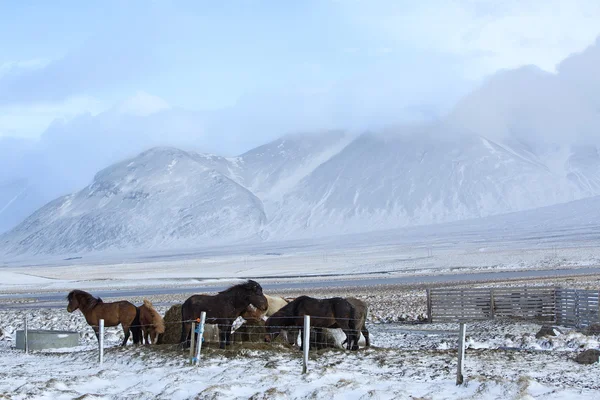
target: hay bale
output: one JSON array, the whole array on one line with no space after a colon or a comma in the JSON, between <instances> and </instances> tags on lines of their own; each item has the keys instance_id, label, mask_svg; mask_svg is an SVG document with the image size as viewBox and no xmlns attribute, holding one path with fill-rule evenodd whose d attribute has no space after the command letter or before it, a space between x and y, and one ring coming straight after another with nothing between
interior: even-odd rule
<instances>
[{"instance_id":1,"label":"hay bale","mask_svg":"<svg viewBox=\"0 0 600 400\"><path fill-rule=\"evenodd\" d=\"M158 335L157 344L180 344L182 326L181 321L181 312L182 304L176 304L167 310L164 317L165 329L165 333ZM205 328L203 336L206 343L219 343L219 330L217 325L205 324Z\"/></svg>"},{"instance_id":2,"label":"hay bale","mask_svg":"<svg viewBox=\"0 0 600 400\"><path fill-rule=\"evenodd\" d=\"M164 333L158 335L157 344L179 344L181 335L181 312L182 304L176 304L169 308L166 312L163 319L165 324L165 329Z\"/></svg>"}]
</instances>

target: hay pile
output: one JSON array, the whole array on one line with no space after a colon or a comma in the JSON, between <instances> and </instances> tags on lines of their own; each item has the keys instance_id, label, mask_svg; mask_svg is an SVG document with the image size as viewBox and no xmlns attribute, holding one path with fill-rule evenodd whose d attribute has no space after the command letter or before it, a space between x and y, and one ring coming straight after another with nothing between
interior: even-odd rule
<instances>
[{"instance_id":1,"label":"hay pile","mask_svg":"<svg viewBox=\"0 0 600 400\"><path fill-rule=\"evenodd\" d=\"M181 339L181 331L182 327L181 320L181 312L182 304L175 304L166 311L164 318L165 329L164 333L158 336L157 344L179 344ZM203 336L205 340L205 343L219 343L219 331L217 326L215 325L206 324Z\"/></svg>"},{"instance_id":2,"label":"hay pile","mask_svg":"<svg viewBox=\"0 0 600 400\"><path fill-rule=\"evenodd\" d=\"M158 336L157 344L179 344L181 335L181 312L182 304L176 304L167 310L163 319L165 326L165 331Z\"/></svg>"}]
</instances>

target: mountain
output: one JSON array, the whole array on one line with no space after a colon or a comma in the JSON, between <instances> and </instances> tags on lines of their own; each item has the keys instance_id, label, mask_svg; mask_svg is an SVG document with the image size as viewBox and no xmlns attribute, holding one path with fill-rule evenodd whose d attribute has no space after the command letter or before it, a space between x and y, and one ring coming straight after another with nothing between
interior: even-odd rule
<instances>
[{"instance_id":1,"label":"mountain","mask_svg":"<svg viewBox=\"0 0 600 400\"><path fill-rule=\"evenodd\" d=\"M184 248L239 241L279 240L363 232L470 219L536 208L600 194L600 158L596 147L585 146L565 151L563 167L550 166L528 146L517 141L493 141L481 136L453 131L450 126L439 124L355 136L333 131L317 135L297 135L287 136L233 158L184 151L165 147L155 148L98 172L90 185L78 192L57 199L38 210L15 228L0 237L0 252L12 254L60 254L110 250Z\"/></svg>"},{"instance_id":2,"label":"mountain","mask_svg":"<svg viewBox=\"0 0 600 400\"><path fill-rule=\"evenodd\" d=\"M569 201L600 192L593 184L597 178L593 155L578 153L573 155L570 176L563 167L562 172L554 171L524 147L511 146L474 135L448 134L447 127L440 126L429 130L418 130L412 134L393 135L377 134L365 134L360 136L340 152L321 165L282 198L275 214L271 216L267 231L276 236L309 236L386 229L402 226L430 224L524 210ZM574 161L581 159L580 165Z\"/></svg>"},{"instance_id":3,"label":"mountain","mask_svg":"<svg viewBox=\"0 0 600 400\"><path fill-rule=\"evenodd\" d=\"M91 184L79 192L59 198L44 206L7 234L0 236L0 246L9 254L60 254L136 248L167 247L174 245L200 246L209 243L240 240L256 235L266 220L261 201L249 191L212 167L213 159L171 148L154 148L136 157L116 164L99 172Z\"/></svg>"},{"instance_id":4,"label":"mountain","mask_svg":"<svg viewBox=\"0 0 600 400\"><path fill-rule=\"evenodd\" d=\"M264 145L251 150L232 160L235 172L231 179L236 179L255 194L262 200L269 216L275 212L281 199L303 179L307 177L324 162L340 152L354 139L353 135L340 131L329 131L318 134L300 134L288 135Z\"/></svg>"}]
</instances>

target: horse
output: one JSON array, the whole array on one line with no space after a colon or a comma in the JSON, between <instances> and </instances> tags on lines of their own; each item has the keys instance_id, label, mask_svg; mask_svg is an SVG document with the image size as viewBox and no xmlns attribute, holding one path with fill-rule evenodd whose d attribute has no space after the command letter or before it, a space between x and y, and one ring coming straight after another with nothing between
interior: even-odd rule
<instances>
[{"instance_id":1,"label":"horse","mask_svg":"<svg viewBox=\"0 0 600 400\"><path fill-rule=\"evenodd\" d=\"M267 333L265 337L265 342L270 342L278 336L283 328L299 329L301 334L301 341L300 350L304 345L302 336L304 315L311 315L311 327L316 328L319 335L321 328L339 328L343 330L349 343L357 342L357 337L355 309L349 301L343 298L338 297L323 299L318 299L307 296L300 296L295 299L279 310L266 321L265 326Z\"/></svg>"},{"instance_id":2,"label":"horse","mask_svg":"<svg viewBox=\"0 0 600 400\"><path fill-rule=\"evenodd\" d=\"M104 327L112 327L121 324L125 336L121 346L125 346L130 336L130 330L133 337L134 344L139 344L141 340L141 334L139 314L139 309L133 304L127 301L108 302L108 303L103 302L101 298L96 298L89 293L81 290L72 290L67 296L68 303L67 312L71 313L79 309L84 316L87 322L93 329L98 340L99 340L99 320L104 318Z\"/></svg>"},{"instance_id":3,"label":"horse","mask_svg":"<svg viewBox=\"0 0 600 400\"><path fill-rule=\"evenodd\" d=\"M256 282L252 280L248 280L247 282L235 285L215 295L193 295L184 302L181 309L182 321L182 330L180 343L182 343L184 348L190 347L190 340L191 321L199 318L202 311L206 311L206 324L216 324L219 326L220 344L220 348L223 349L231 343L231 334L233 322L246 311L250 303L260 310L266 310L268 307L268 302L263 294L262 287Z\"/></svg>"},{"instance_id":4,"label":"horse","mask_svg":"<svg viewBox=\"0 0 600 400\"><path fill-rule=\"evenodd\" d=\"M272 296L264 294L264 295L267 300L268 306L267 310L259 310L251 304L246 311L241 315L243 319L250 320L258 320L264 317L269 317L283 307L288 304L289 301L281 297L276 296Z\"/></svg>"},{"instance_id":5,"label":"horse","mask_svg":"<svg viewBox=\"0 0 600 400\"><path fill-rule=\"evenodd\" d=\"M369 333L366 327L366 319L368 312L368 307L367 303L359 299L353 297L349 297L345 299L354 307L355 311L355 320L356 328L359 329L365 338L365 346L370 348L370 342ZM347 339L341 344L347 344L347 349L357 350L358 346L359 334L356 334L356 342L350 343Z\"/></svg>"},{"instance_id":6,"label":"horse","mask_svg":"<svg viewBox=\"0 0 600 400\"><path fill-rule=\"evenodd\" d=\"M146 344L155 344L157 340L158 335L165 332L165 326L163 318L160 315L154 308L152 304L149 300L145 299L144 298L142 306L138 307L139 311L142 336L142 341Z\"/></svg>"}]
</instances>

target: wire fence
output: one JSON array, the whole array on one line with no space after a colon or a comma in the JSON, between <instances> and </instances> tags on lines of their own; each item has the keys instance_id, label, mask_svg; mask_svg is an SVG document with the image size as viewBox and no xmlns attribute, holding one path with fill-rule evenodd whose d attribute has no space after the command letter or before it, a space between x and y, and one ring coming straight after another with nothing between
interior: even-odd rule
<instances>
[{"instance_id":1,"label":"wire fence","mask_svg":"<svg viewBox=\"0 0 600 400\"><path fill-rule=\"evenodd\" d=\"M165 333L171 330L171 336L177 336L173 343L164 343L157 347L157 351L172 350L174 358L180 356L190 364L201 365L205 357L211 358L216 354L240 354L249 350L279 352L285 352L294 358L297 353L298 360L302 360L302 372L309 370L309 352L325 349L338 349L332 351L350 352L351 344L357 344L360 349L371 347L369 341L370 331L374 329L379 333L402 332L402 328L381 324L368 323L352 318L338 318L334 325L330 322L332 318L315 316L283 316L267 321L263 319L252 320L221 318L209 318L214 324L203 323L197 319L169 321L164 321ZM86 326L91 331L98 332L96 344L99 364L103 365L105 349L120 347L122 326L105 326L101 323ZM64 337L63 331L41 330L35 329L25 319L21 336L25 337L25 351L42 350L36 344L47 345L47 339L43 337L39 343L33 333L37 332L57 334ZM452 336L453 348L458 351L460 347L457 331L445 333L441 336ZM188 323L190 328L189 342L181 343L181 331ZM153 328L155 324L136 324L131 328ZM78 348L70 351L93 351L88 342L87 349ZM112 339L106 342L107 329L113 332ZM79 332L75 332L75 347L79 341ZM398 347L389 348L384 346L374 349L397 349L401 351ZM110 355L111 359L119 354L111 350ZM229 342L223 343L227 339L225 332L229 333ZM318 354L316 360L310 362L318 363ZM347 329L337 328L341 325ZM349 344L347 340L356 341ZM152 351L153 346L147 348Z\"/></svg>"}]
</instances>

